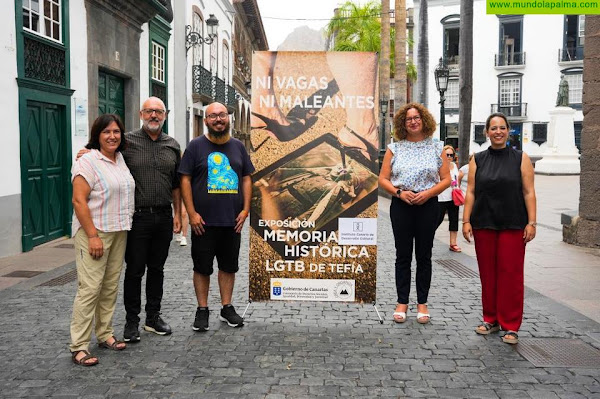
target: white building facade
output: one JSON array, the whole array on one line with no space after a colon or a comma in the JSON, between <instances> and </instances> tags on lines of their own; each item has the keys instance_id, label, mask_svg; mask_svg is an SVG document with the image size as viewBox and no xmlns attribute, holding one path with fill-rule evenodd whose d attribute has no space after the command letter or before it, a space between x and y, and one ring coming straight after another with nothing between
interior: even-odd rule
<instances>
[{"instance_id":1,"label":"white building facade","mask_svg":"<svg viewBox=\"0 0 600 399\"><path fill-rule=\"evenodd\" d=\"M576 110L574 119L575 143L578 147L583 120L582 107L584 26L586 17L575 15L486 15L486 1L475 0L473 10L473 96L470 152L478 152L488 147L484 131L485 120L493 112L502 112L507 116L511 125L511 145L523 150L535 159L541 157L545 150L550 118L549 111L555 108L560 80L563 73L569 84L569 106ZM458 97L460 0L428 0L429 78L428 108L439 122L440 118L439 94L435 85L434 71L441 57L451 70L449 85L445 95L446 132L436 132L440 139L456 147L458 143L458 123L460 103ZM415 1L415 24L419 19L420 1ZM419 29L415 28L415 60Z\"/></svg>"},{"instance_id":2,"label":"white building facade","mask_svg":"<svg viewBox=\"0 0 600 399\"><path fill-rule=\"evenodd\" d=\"M190 140L203 133L203 111L213 101L225 102L232 116L232 125L243 106L245 115L249 114L249 96L244 87L234 88L234 67L244 60L234 58L234 21L245 8L236 8L230 0L189 0L181 1L159 0L13 0L2 16L0 54L3 58L0 105L10 117L6 120L3 157L0 161L3 183L0 187L0 257L17 254L49 241L70 235L72 214L70 170L77 152L87 144L90 124L102 113L115 113L120 115L128 131L141 127L139 111L144 100L151 95L162 98L170 112L163 130L176 139L184 149ZM208 37L207 21L213 15L219 21L212 44L190 46L189 35L191 30ZM265 40L259 12L257 34ZM244 0L255 7L256 0Z\"/></svg>"}]
</instances>

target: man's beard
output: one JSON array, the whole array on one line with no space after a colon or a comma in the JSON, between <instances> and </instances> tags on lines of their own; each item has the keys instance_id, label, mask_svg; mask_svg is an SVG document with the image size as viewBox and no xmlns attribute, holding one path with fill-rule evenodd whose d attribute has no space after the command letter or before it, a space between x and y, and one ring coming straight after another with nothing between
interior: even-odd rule
<instances>
[{"instance_id":1,"label":"man's beard","mask_svg":"<svg viewBox=\"0 0 600 399\"><path fill-rule=\"evenodd\" d=\"M210 136L218 139L223 137L229 133L230 127L229 122L227 122L226 124L225 122L225 127L226 128L221 131L214 130L214 129L207 125L207 129L208 133Z\"/></svg>"},{"instance_id":2,"label":"man's beard","mask_svg":"<svg viewBox=\"0 0 600 399\"><path fill-rule=\"evenodd\" d=\"M154 134L162 132L162 128L164 124L164 120L161 121L157 119L151 120L153 119L143 120L143 128L147 131ZM160 125L157 128L149 126L150 122L156 122Z\"/></svg>"}]
</instances>

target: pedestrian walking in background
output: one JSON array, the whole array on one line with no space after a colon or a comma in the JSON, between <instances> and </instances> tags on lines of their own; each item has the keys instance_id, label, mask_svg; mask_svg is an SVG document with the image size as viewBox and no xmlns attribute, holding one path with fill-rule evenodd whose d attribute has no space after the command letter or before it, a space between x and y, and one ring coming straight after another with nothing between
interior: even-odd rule
<instances>
[{"instance_id":1,"label":"pedestrian walking in background","mask_svg":"<svg viewBox=\"0 0 600 399\"><path fill-rule=\"evenodd\" d=\"M449 250L455 252L461 252L461 248L457 244L458 226L459 206L455 205L452 196L452 190L457 187L459 187L459 181L463 178L463 173L458 168L456 164L456 153L454 149L451 145L446 145L443 149L444 155L448 158L448 162L450 169L451 185L438 195L439 217L437 227L439 227L443 221L446 214L448 214L449 224L449 233L450 237L449 241Z\"/></svg>"},{"instance_id":2,"label":"pedestrian walking in background","mask_svg":"<svg viewBox=\"0 0 600 399\"><path fill-rule=\"evenodd\" d=\"M395 322L401 323L406 321L411 278L411 265L414 242L417 266L416 275L417 305L417 322L427 324L430 320L427 303L432 271L431 259L433 243L439 212L437 196L450 185L449 161L442 151L442 143L434 142L431 137L436 127L436 122L428 110L422 104L410 103L402 107L394 117L395 135L398 141L388 145L382 164L379 179L380 186L392 195L390 213L396 249L395 275L398 300L393 317Z\"/></svg>"},{"instance_id":3,"label":"pedestrian walking in background","mask_svg":"<svg viewBox=\"0 0 600 399\"><path fill-rule=\"evenodd\" d=\"M536 236L536 197L534 187L534 170L528 155L507 145L510 126L505 115L500 113L494 113L487 118L485 129L491 144L487 150L476 154L469 164L469 178L463 217L463 235L466 240L474 239L482 289L483 324L477 327L476 333L484 335L501 330L506 331L502 339L505 343L514 344L518 343L518 332L522 322L524 293L524 260L526 244Z\"/></svg>"},{"instance_id":4,"label":"pedestrian walking in background","mask_svg":"<svg viewBox=\"0 0 600 399\"><path fill-rule=\"evenodd\" d=\"M92 331L92 325L95 320L95 331L99 347L120 351L126 348L126 344L116 339L112 325L112 321L116 303L118 284L123 264L127 240L127 231L131 229L134 206L135 183L121 153L127 146L122 123L117 115L105 114L97 118L92 125L89 143L85 147L91 150L72 166L73 200L74 215L72 224L74 236L78 282L78 288L74 303L70 329L72 359L74 363L83 366L92 366L98 363L98 358L90 354L89 347Z\"/></svg>"},{"instance_id":5,"label":"pedestrian walking in background","mask_svg":"<svg viewBox=\"0 0 600 399\"><path fill-rule=\"evenodd\" d=\"M255 169L243 144L230 135L230 124L227 109L222 103L214 102L207 107L204 121L209 133L191 141L183 156L180 169L182 194L192 230L193 281L198 305L192 330L204 332L209 329L208 293L215 256L218 264L218 279L222 307L219 318L233 328L243 326L243 318L238 315L232 304L232 297L236 273L239 269L238 264L242 227L249 213L252 190L251 174Z\"/></svg>"}]
</instances>

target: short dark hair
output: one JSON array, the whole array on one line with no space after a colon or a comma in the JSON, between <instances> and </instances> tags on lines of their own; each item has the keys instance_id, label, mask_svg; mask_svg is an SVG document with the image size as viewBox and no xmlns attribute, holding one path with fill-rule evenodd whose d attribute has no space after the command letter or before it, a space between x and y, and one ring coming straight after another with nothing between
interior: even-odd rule
<instances>
[{"instance_id":1,"label":"short dark hair","mask_svg":"<svg viewBox=\"0 0 600 399\"><path fill-rule=\"evenodd\" d=\"M94 122L91 128L89 142L85 147L89 149L95 149L100 150L100 146L99 137L101 132L109 125L113 122L115 122L121 131L121 141L116 151L121 151L127 148L127 143L125 137L125 128L119 116L115 114L103 114L98 117Z\"/></svg>"},{"instance_id":2,"label":"short dark hair","mask_svg":"<svg viewBox=\"0 0 600 399\"><path fill-rule=\"evenodd\" d=\"M435 131L437 125L434 118L425 106L419 103L413 103L415 102L406 104L398 110L394 117L394 136L399 140L403 140L407 138L406 121L406 115L408 111L413 108L417 110L421 118L422 124L422 131L425 137L431 137Z\"/></svg>"},{"instance_id":3,"label":"short dark hair","mask_svg":"<svg viewBox=\"0 0 600 399\"><path fill-rule=\"evenodd\" d=\"M502 118L505 122L508 130L510 130L510 124L505 114L498 112L497 113L493 113L487 117L489 118L486 119L485 128L486 133L489 129L491 121L494 117L498 117Z\"/></svg>"}]
</instances>

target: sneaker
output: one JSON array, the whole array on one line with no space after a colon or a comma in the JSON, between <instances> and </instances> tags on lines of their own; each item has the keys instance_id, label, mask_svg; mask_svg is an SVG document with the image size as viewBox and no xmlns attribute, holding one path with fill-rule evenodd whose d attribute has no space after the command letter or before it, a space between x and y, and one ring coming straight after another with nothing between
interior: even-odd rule
<instances>
[{"instance_id":1,"label":"sneaker","mask_svg":"<svg viewBox=\"0 0 600 399\"><path fill-rule=\"evenodd\" d=\"M226 322L231 327L240 327L244 325L243 318L238 315L234 309L233 305L226 305L221 309L220 316L220 320Z\"/></svg>"},{"instance_id":2,"label":"sneaker","mask_svg":"<svg viewBox=\"0 0 600 399\"><path fill-rule=\"evenodd\" d=\"M123 340L126 342L139 342L140 340L140 336L138 328L138 323L127 321L125 325L123 336Z\"/></svg>"},{"instance_id":3,"label":"sneaker","mask_svg":"<svg viewBox=\"0 0 600 399\"><path fill-rule=\"evenodd\" d=\"M179 242L179 245L182 246L187 246L187 240L185 236L182 236Z\"/></svg>"},{"instance_id":4,"label":"sneaker","mask_svg":"<svg viewBox=\"0 0 600 399\"><path fill-rule=\"evenodd\" d=\"M169 335L172 331L169 325L160 317L160 313L153 315L147 315L144 327L145 331L153 332L159 335Z\"/></svg>"},{"instance_id":5,"label":"sneaker","mask_svg":"<svg viewBox=\"0 0 600 399\"><path fill-rule=\"evenodd\" d=\"M202 332L210 330L209 329L209 325L208 321L209 317L209 312L208 308L202 308L198 307L196 312L195 319L194 323L192 327L194 331L198 331Z\"/></svg>"},{"instance_id":6,"label":"sneaker","mask_svg":"<svg viewBox=\"0 0 600 399\"><path fill-rule=\"evenodd\" d=\"M183 236L182 237L182 233L176 233L174 236L174 238L176 242L180 242Z\"/></svg>"}]
</instances>

